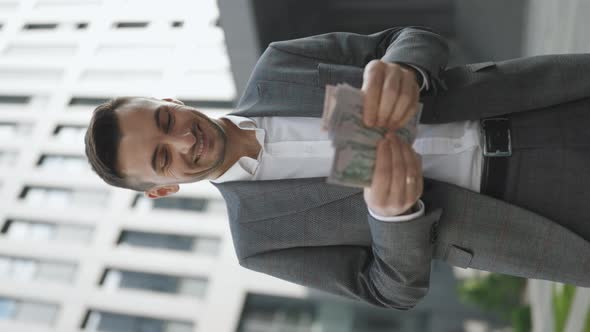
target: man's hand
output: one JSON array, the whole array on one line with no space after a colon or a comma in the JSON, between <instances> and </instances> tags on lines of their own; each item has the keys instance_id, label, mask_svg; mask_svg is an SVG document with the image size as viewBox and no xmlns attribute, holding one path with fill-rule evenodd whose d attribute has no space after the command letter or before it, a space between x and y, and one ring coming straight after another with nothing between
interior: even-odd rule
<instances>
[{"instance_id":1,"label":"man's hand","mask_svg":"<svg viewBox=\"0 0 590 332\"><path fill-rule=\"evenodd\" d=\"M380 141L377 147L376 163L371 186L364 189L364 198L368 207L372 212L384 217L395 216L403 214L414 205L422 194L423 188L423 182L421 158L409 145L401 140L393 133L389 132L384 139Z\"/></svg>"},{"instance_id":2,"label":"man's hand","mask_svg":"<svg viewBox=\"0 0 590 332\"><path fill-rule=\"evenodd\" d=\"M394 130L402 127L418 112L419 90L416 73L413 70L405 68L398 64L392 63L387 63L380 60L373 60L367 64L364 70L363 84L361 89L365 94L363 114L363 119L366 126L371 127L380 127Z\"/></svg>"}]
</instances>

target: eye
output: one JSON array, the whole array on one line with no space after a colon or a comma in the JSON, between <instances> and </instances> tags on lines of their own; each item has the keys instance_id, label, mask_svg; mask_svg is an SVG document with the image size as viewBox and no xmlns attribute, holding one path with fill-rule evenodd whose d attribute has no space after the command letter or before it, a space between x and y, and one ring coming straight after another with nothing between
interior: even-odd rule
<instances>
[{"instance_id":1,"label":"eye","mask_svg":"<svg viewBox=\"0 0 590 332\"><path fill-rule=\"evenodd\" d=\"M167 165L169 161L168 151L163 149L163 151L162 156L160 160L161 160L161 166L162 172L164 169Z\"/></svg>"},{"instance_id":2,"label":"eye","mask_svg":"<svg viewBox=\"0 0 590 332\"><path fill-rule=\"evenodd\" d=\"M166 132L169 133L172 129L172 125L174 124L172 120L172 112L171 114L169 110L166 110L166 114L168 115L168 121L166 125Z\"/></svg>"}]
</instances>

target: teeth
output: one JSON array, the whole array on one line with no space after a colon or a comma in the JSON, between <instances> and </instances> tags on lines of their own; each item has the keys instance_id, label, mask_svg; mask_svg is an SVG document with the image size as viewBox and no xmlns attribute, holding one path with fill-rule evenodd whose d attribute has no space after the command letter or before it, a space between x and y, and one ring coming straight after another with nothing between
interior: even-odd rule
<instances>
[{"instance_id":1,"label":"teeth","mask_svg":"<svg viewBox=\"0 0 590 332\"><path fill-rule=\"evenodd\" d=\"M196 156L195 160L198 160L200 157L203 151L204 147L203 139L203 135L201 131L198 131L197 133L199 144L197 152L197 158Z\"/></svg>"}]
</instances>

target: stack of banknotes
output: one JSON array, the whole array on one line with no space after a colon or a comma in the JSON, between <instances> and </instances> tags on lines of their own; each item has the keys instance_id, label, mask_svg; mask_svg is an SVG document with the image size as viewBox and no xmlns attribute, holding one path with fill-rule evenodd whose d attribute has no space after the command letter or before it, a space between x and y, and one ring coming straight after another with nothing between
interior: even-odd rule
<instances>
[{"instance_id":1,"label":"stack of banknotes","mask_svg":"<svg viewBox=\"0 0 590 332\"><path fill-rule=\"evenodd\" d=\"M336 86L326 85L326 91L323 114L321 122L322 129L327 131L335 149L335 154L330 174L327 180L330 183L354 187L366 187L371 185L376 157L376 147L379 140L383 138L387 130L380 128L370 128L365 126L363 122L363 94L360 90L345 84L340 84ZM413 144L417 133L417 126L422 110L422 104L419 104L419 109L416 115L403 127L396 130L396 134L407 143Z\"/></svg>"}]
</instances>

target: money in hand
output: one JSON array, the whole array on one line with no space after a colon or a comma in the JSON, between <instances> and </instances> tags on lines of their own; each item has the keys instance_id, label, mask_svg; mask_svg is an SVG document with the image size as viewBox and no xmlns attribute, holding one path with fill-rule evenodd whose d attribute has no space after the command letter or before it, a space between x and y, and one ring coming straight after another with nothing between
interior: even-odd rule
<instances>
[{"instance_id":1,"label":"money in hand","mask_svg":"<svg viewBox=\"0 0 590 332\"><path fill-rule=\"evenodd\" d=\"M330 174L327 182L346 186L359 187L370 186L374 169L376 157L376 148L378 141L384 137L386 130L381 128L369 128L364 125L362 113L363 109L363 95L361 91L346 84L340 84L336 86L327 85L323 114L321 122L322 129L327 131L335 149L335 153ZM396 130L396 134L409 144L413 144L417 131L417 125L423 105L419 104L420 108L416 115L403 127Z\"/></svg>"}]
</instances>

